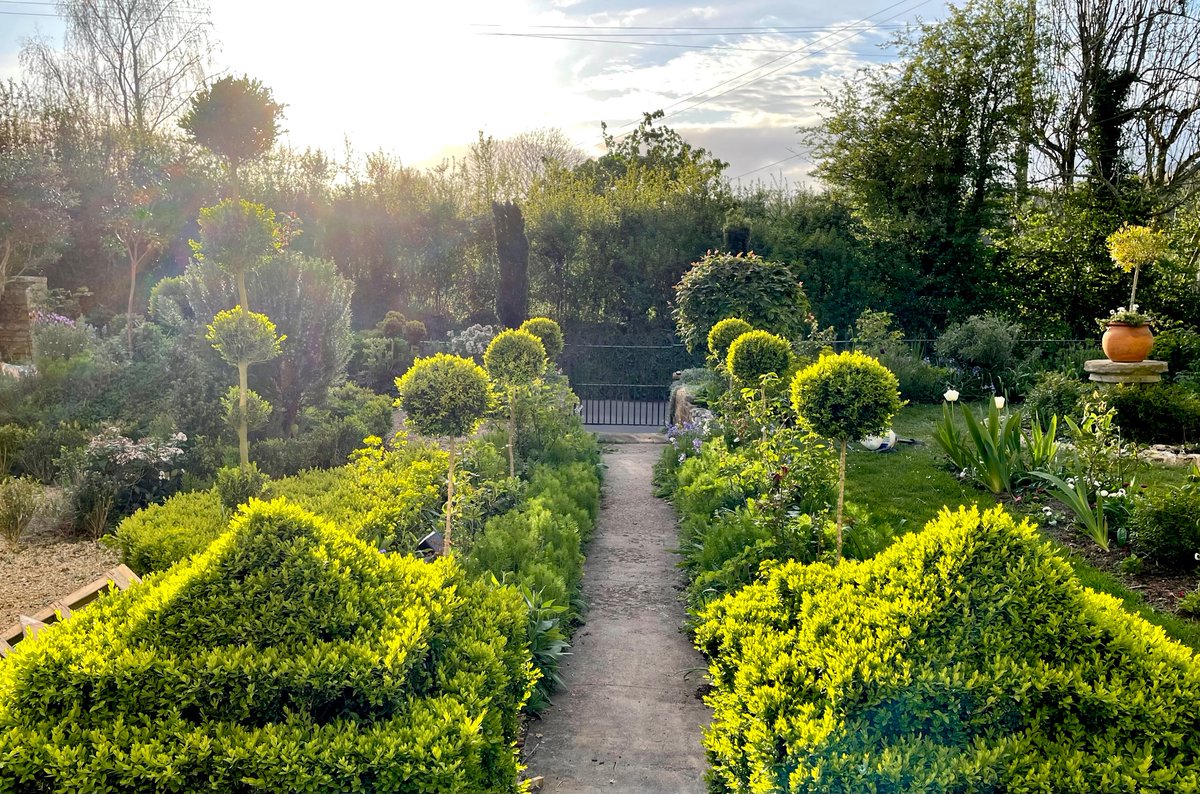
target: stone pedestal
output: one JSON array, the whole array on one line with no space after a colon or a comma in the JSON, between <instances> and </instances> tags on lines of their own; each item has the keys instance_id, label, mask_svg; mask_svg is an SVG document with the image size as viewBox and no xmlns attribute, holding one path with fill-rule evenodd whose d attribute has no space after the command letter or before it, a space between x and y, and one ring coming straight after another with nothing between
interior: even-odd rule
<instances>
[{"instance_id":1,"label":"stone pedestal","mask_svg":"<svg viewBox=\"0 0 1200 794\"><path fill-rule=\"evenodd\" d=\"M1109 384L1132 383L1156 383L1161 381L1161 375L1167 372L1168 366L1165 361L1147 360L1135 363L1114 362L1107 359L1097 359L1084 362L1084 370L1089 373L1089 380L1096 382Z\"/></svg>"},{"instance_id":2,"label":"stone pedestal","mask_svg":"<svg viewBox=\"0 0 1200 794\"><path fill-rule=\"evenodd\" d=\"M47 289L47 281L45 277L15 277L8 280L0 301L0 360L8 362L21 363L30 361L33 354L30 312L45 294Z\"/></svg>"}]
</instances>

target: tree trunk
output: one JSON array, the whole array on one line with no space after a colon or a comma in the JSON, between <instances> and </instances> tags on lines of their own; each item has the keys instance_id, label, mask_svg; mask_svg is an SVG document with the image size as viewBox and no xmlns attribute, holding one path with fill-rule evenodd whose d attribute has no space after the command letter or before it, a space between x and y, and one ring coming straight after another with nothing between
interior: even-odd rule
<instances>
[{"instance_id":1,"label":"tree trunk","mask_svg":"<svg viewBox=\"0 0 1200 794\"><path fill-rule=\"evenodd\" d=\"M515 477L515 451L516 429L516 397L515 388L510 385L509 392L509 409L508 446L509 472L510 478Z\"/></svg>"},{"instance_id":2,"label":"tree trunk","mask_svg":"<svg viewBox=\"0 0 1200 794\"><path fill-rule=\"evenodd\" d=\"M242 309L249 313L250 310L248 299L248 295L246 285L245 271L242 269L237 272L236 279L239 297L239 302Z\"/></svg>"},{"instance_id":3,"label":"tree trunk","mask_svg":"<svg viewBox=\"0 0 1200 794\"><path fill-rule=\"evenodd\" d=\"M846 472L847 442L844 438L841 442L839 476L839 486L836 513L837 559L840 563L842 558L843 542L843 523L844 491Z\"/></svg>"},{"instance_id":4,"label":"tree trunk","mask_svg":"<svg viewBox=\"0 0 1200 794\"><path fill-rule=\"evenodd\" d=\"M132 360L134 351L133 334L133 318L137 272L138 268L138 263L136 259L131 256L130 267L130 287L128 296L127 311L127 344L130 360Z\"/></svg>"},{"instance_id":5,"label":"tree trunk","mask_svg":"<svg viewBox=\"0 0 1200 794\"><path fill-rule=\"evenodd\" d=\"M449 440L448 463L447 496L445 511L445 528L443 548L443 555L449 555L451 548L451 533L454 490L455 458L455 440L452 436Z\"/></svg>"},{"instance_id":6,"label":"tree trunk","mask_svg":"<svg viewBox=\"0 0 1200 794\"><path fill-rule=\"evenodd\" d=\"M240 414L238 428L240 465L244 472L249 469L248 445L248 363L238 363L239 381L239 404Z\"/></svg>"}]
</instances>

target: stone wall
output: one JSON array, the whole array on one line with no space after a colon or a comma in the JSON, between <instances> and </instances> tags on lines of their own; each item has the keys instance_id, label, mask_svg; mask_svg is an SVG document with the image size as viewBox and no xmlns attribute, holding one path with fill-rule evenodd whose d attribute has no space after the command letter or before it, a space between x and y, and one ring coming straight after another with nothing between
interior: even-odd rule
<instances>
[{"instance_id":1,"label":"stone wall","mask_svg":"<svg viewBox=\"0 0 1200 794\"><path fill-rule=\"evenodd\" d=\"M47 281L45 277L15 277L6 284L3 295L0 299L0 360L11 363L29 363L33 358L30 311L47 292Z\"/></svg>"}]
</instances>

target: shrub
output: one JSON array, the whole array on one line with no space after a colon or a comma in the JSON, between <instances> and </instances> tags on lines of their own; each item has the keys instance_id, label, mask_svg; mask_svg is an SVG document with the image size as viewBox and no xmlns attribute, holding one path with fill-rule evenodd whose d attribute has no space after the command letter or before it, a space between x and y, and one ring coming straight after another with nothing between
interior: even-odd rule
<instances>
[{"instance_id":1,"label":"shrub","mask_svg":"<svg viewBox=\"0 0 1200 794\"><path fill-rule=\"evenodd\" d=\"M709 606L702 614L696 643L711 658L713 720L705 735L713 791L786 790L796 792L923 791L1185 791L1200 785L1200 764L1193 750L1199 740L1200 672L1193 654L1141 619L1122 610L1117 600L1082 587L1065 564L1027 522L1017 526L1002 510L944 512L922 532L905 537L871 561L837 565L787 563L770 568L767 578Z\"/></svg>"},{"instance_id":2,"label":"shrub","mask_svg":"<svg viewBox=\"0 0 1200 794\"><path fill-rule=\"evenodd\" d=\"M535 678L529 662L524 606L517 592L470 581L452 559L428 564L409 556L383 555L346 532L283 501L253 504L202 557L109 599L19 647L0 671L0 749L6 780L49 790L141 790L434 791L516 791L518 714Z\"/></svg>"},{"instance_id":3,"label":"shrub","mask_svg":"<svg viewBox=\"0 0 1200 794\"><path fill-rule=\"evenodd\" d=\"M508 433L509 477L515 476L515 447L517 432L517 405L518 393L525 390L544 373L546 366L546 352L539 338L528 331L506 330L496 336L489 345L484 355L484 363L489 376L506 392L508 407Z\"/></svg>"},{"instance_id":4,"label":"shrub","mask_svg":"<svg viewBox=\"0 0 1200 794\"><path fill-rule=\"evenodd\" d=\"M1196 554L1200 552L1200 488L1190 483L1181 487L1152 492L1135 499L1130 522L1130 542L1137 554L1170 566L1191 568L1196 565Z\"/></svg>"},{"instance_id":5,"label":"shrub","mask_svg":"<svg viewBox=\"0 0 1200 794\"><path fill-rule=\"evenodd\" d=\"M0 425L0 479L8 475L20 457L25 447L30 441L33 435L32 429L16 424L8 424Z\"/></svg>"},{"instance_id":6,"label":"shrub","mask_svg":"<svg viewBox=\"0 0 1200 794\"><path fill-rule=\"evenodd\" d=\"M1149 357L1153 359L1167 362L1169 372L1176 378L1185 373L1189 376L1200 376L1200 331L1188 328L1170 328L1160 330L1156 333Z\"/></svg>"},{"instance_id":7,"label":"shrub","mask_svg":"<svg viewBox=\"0 0 1200 794\"><path fill-rule=\"evenodd\" d=\"M1078 418L1081 412L1082 401L1087 390L1084 384L1076 378L1059 372L1044 372L1039 375L1035 384L1026 398L1023 411L1027 416L1039 418L1046 423L1054 416Z\"/></svg>"},{"instance_id":8,"label":"shrub","mask_svg":"<svg viewBox=\"0 0 1200 794\"><path fill-rule=\"evenodd\" d=\"M165 570L181 560L206 549L227 527L228 521L219 492L215 489L179 493L163 503L146 507L121 521L112 535L104 540L120 552L122 562L141 575Z\"/></svg>"},{"instance_id":9,"label":"shrub","mask_svg":"<svg viewBox=\"0 0 1200 794\"><path fill-rule=\"evenodd\" d=\"M726 361L729 348L735 340L744 334L754 330L750 324L739 318L734 317L721 320L712 326L707 335L707 344L710 360L723 365Z\"/></svg>"},{"instance_id":10,"label":"shrub","mask_svg":"<svg viewBox=\"0 0 1200 794\"><path fill-rule=\"evenodd\" d=\"M34 478L0 478L0 533L14 549L19 545L22 537L43 502L44 496L44 486Z\"/></svg>"},{"instance_id":11,"label":"shrub","mask_svg":"<svg viewBox=\"0 0 1200 794\"><path fill-rule=\"evenodd\" d=\"M1124 385L1111 391L1112 406L1116 411L1116 421L1125 437L1141 443L1192 444L1200 442L1200 395L1182 386L1174 384Z\"/></svg>"},{"instance_id":12,"label":"shrub","mask_svg":"<svg viewBox=\"0 0 1200 794\"><path fill-rule=\"evenodd\" d=\"M691 352L702 349L713 325L725 318L739 317L754 327L777 334L789 340L800 338L805 330L810 305L801 285L787 265L765 260L753 253L736 255L710 252L686 271L676 287L673 315L679 337Z\"/></svg>"},{"instance_id":13,"label":"shrub","mask_svg":"<svg viewBox=\"0 0 1200 794\"><path fill-rule=\"evenodd\" d=\"M447 332L447 346L451 354L467 357L476 358L482 356L491 340L503 329L499 326L475 324L457 333Z\"/></svg>"},{"instance_id":14,"label":"shrub","mask_svg":"<svg viewBox=\"0 0 1200 794\"><path fill-rule=\"evenodd\" d=\"M880 356L879 361L896 376L900 395L905 401L921 403L935 403L940 402L947 385L952 377L951 371L947 368L934 365L908 352L889 352Z\"/></svg>"},{"instance_id":15,"label":"shrub","mask_svg":"<svg viewBox=\"0 0 1200 794\"><path fill-rule=\"evenodd\" d=\"M62 470L62 458L64 450L77 449L87 445L93 434L77 423L55 422L44 422L36 425L20 452L15 467L16 473L31 476L48 485L57 479Z\"/></svg>"},{"instance_id":16,"label":"shrub","mask_svg":"<svg viewBox=\"0 0 1200 794\"><path fill-rule=\"evenodd\" d=\"M1014 352L1021 330L1019 325L1011 323L996 315L973 315L964 322L950 325L936 342L936 349L939 356L954 361L957 366L966 370L977 370L985 385L996 385L998 381L1009 378L1014 362Z\"/></svg>"},{"instance_id":17,"label":"shrub","mask_svg":"<svg viewBox=\"0 0 1200 794\"><path fill-rule=\"evenodd\" d=\"M563 333L558 323L551 319L544 317L537 317L528 319L522 323L519 330L526 331L539 338L543 345L546 356L550 361L554 361L562 352L564 348L564 338Z\"/></svg>"},{"instance_id":18,"label":"shrub","mask_svg":"<svg viewBox=\"0 0 1200 794\"><path fill-rule=\"evenodd\" d=\"M247 467L224 467L218 470L215 488L224 509L231 511L255 498L261 497L269 478L252 463Z\"/></svg>"},{"instance_id":19,"label":"shrub","mask_svg":"<svg viewBox=\"0 0 1200 794\"><path fill-rule=\"evenodd\" d=\"M847 443L886 430L893 417L901 408L896 377L874 358L856 351L823 357L796 375L791 384L792 405L798 417L817 434L838 441L841 447L838 502L836 518L837 552L841 557L843 542L842 526Z\"/></svg>"},{"instance_id":20,"label":"shrub","mask_svg":"<svg viewBox=\"0 0 1200 794\"><path fill-rule=\"evenodd\" d=\"M774 334L764 331L750 331L739 336L729 346L726 363L726 367L735 380L747 388L759 388L763 377L771 375L785 376L792 362L793 354L788 341Z\"/></svg>"}]
</instances>

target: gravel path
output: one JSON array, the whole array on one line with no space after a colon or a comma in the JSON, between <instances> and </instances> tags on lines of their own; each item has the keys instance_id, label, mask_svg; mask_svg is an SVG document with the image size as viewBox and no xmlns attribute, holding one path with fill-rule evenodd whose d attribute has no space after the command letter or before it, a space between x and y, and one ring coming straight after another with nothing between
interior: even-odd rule
<instances>
[{"instance_id":1,"label":"gravel path","mask_svg":"<svg viewBox=\"0 0 1200 794\"><path fill-rule=\"evenodd\" d=\"M589 547L583 586L584 597L590 606L586 624L576 632L572 654L562 670L566 685L540 720L531 723L526 743L528 775L545 777L543 792L578 794L589 792L704 792L705 759L699 738L711 715L696 694L703 680L704 661L680 628L685 616L678 592L682 579L672 550L677 542L675 515L670 505L652 495L651 470L663 446L643 443L618 446L603 459L608 466L598 527Z\"/></svg>"},{"instance_id":2,"label":"gravel path","mask_svg":"<svg viewBox=\"0 0 1200 794\"><path fill-rule=\"evenodd\" d=\"M98 578L119 563L119 553L94 541L38 533L28 538L18 550L12 550L0 539L0 632L17 622L19 614L33 614L60 598Z\"/></svg>"}]
</instances>

